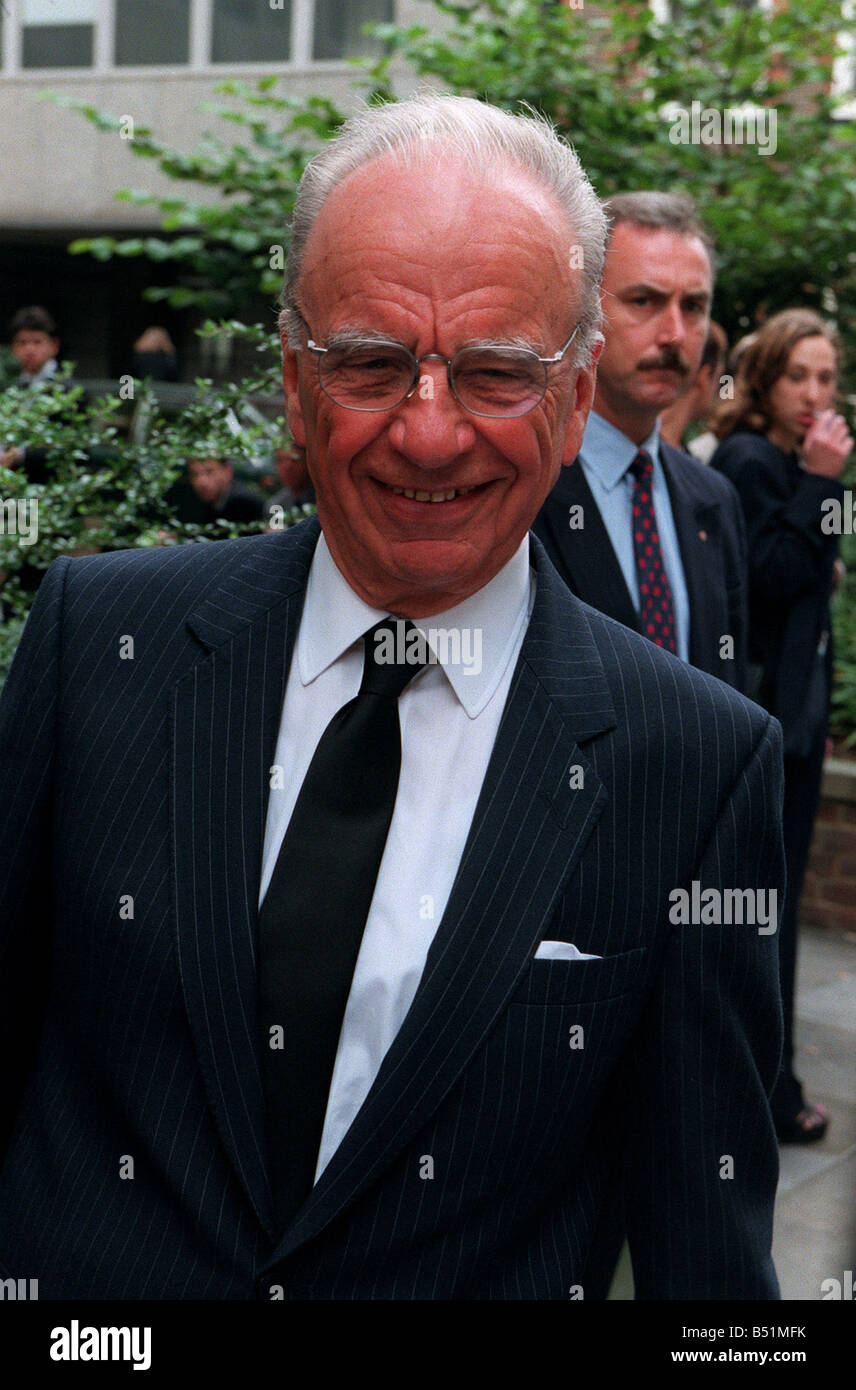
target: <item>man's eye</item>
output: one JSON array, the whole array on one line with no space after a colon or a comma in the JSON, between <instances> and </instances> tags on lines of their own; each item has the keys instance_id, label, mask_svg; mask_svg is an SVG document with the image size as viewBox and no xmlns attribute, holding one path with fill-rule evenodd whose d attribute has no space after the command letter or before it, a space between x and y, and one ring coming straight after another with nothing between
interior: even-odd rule
<instances>
[{"instance_id":1,"label":"man's eye","mask_svg":"<svg viewBox=\"0 0 856 1390\"><path fill-rule=\"evenodd\" d=\"M363 351L354 353L343 354L338 364L347 370L357 370L369 373L386 371L398 368L402 365L402 360L399 356L376 351Z\"/></svg>"}]
</instances>

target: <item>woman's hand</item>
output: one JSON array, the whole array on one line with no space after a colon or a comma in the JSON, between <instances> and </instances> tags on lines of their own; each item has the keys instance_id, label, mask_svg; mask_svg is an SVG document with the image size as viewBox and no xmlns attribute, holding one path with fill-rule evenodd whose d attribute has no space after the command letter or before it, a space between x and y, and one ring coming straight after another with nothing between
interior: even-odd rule
<instances>
[{"instance_id":1,"label":"woman's hand","mask_svg":"<svg viewBox=\"0 0 856 1390\"><path fill-rule=\"evenodd\" d=\"M849 434L845 419L830 409L822 412L810 427L803 442L802 451L806 466L806 471L812 474L834 479L840 477L853 446L853 440Z\"/></svg>"}]
</instances>

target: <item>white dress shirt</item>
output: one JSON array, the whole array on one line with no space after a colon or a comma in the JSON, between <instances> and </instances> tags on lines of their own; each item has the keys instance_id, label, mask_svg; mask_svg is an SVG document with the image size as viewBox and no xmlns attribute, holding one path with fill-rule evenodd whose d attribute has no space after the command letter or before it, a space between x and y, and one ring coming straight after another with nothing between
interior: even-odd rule
<instances>
[{"instance_id":1,"label":"white dress shirt","mask_svg":"<svg viewBox=\"0 0 856 1390\"><path fill-rule=\"evenodd\" d=\"M358 1112L411 1005L453 885L497 733L534 600L535 575L528 567L528 535L502 570L475 595L442 614L414 621L438 659L416 675L399 699L402 751L401 772L393 815L345 1011L331 1083L315 1180L320 1176ZM284 697L266 822L260 895L263 902L296 800L317 744L332 716L358 693L363 673L363 635L387 614L362 602L336 567L322 533L310 569L304 607ZM435 635L438 629L462 634L461 660Z\"/></svg>"}]
</instances>

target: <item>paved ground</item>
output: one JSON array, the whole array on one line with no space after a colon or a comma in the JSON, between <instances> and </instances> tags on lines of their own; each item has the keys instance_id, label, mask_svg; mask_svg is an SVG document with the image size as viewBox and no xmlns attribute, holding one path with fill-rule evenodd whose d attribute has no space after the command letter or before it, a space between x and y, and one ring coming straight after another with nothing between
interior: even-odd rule
<instances>
[{"instance_id":1,"label":"paved ground","mask_svg":"<svg viewBox=\"0 0 856 1390\"><path fill-rule=\"evenodd\" d=\"M825 1139L814 1145L783 1146L774 1235L774 1257L784 1300L821 1300L823 1280L834 1278L841 1281L846 1270L856 1276L856 934L804 927L800 945L797 1010L798 1075L802 1078L808 1098L825 1103L832 1117Z\"/></svg>"},{"instance_id":2,"label":"paved ground","mask_svg":"<svg viewBox=\"0 0 856 1390\"><path fill-rule=\"evenodd\" d=\"M777 1199L773 1251L784 1300L822 1300L824 1280L837 1279L846 1287L846 1271L851 1271L850 1288L856 1278L856 934L808 927L802 929L798 973L797 1020L797 1070L810 1100L824 1102L832 1116L825 1139L812 1145L784 1145L781 1150L781 1172ZM633 1297L629 1259L625 1249L610 1297L624 1301Z\"/></svg>"}]
</instances>

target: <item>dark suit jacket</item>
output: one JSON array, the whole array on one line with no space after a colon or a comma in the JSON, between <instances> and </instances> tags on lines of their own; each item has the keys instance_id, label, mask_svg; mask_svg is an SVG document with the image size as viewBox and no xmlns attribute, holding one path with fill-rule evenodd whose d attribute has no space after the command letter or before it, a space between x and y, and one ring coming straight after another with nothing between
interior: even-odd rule
<instances>
[{"instance_id":1,"label":"dark suit jacket","mask_svg":"<svg viewBox=\"0 0 856 1390\"><path fill-rule=\"evenodd\" d=\"M842 500L842 483L801 470L796 453L785 453L760 433L742 430L722 440L711 460L711 467L721 471L736 488L744 510L749 541L750 661L758 666L755 697L782 722L787 750L806 754L825 728L831 687L833 655L830 598L839 537L821 530L824 500ZM809 687L823 633L827 640L822 660L823 680L811 699Z\"/></svg>"},{"instance_id":2,"label":"dark suit jacket","mask_svg":"<svg viewBox=\"0 0 856 1390\"><path fill-rule=\"evenodd\" d=\"M690 613L689 658L692 665L718 677L740 690L745 690L747 623L746 539L742 513L737 495L724 479L688 455L661 441L660 456L667 483L688 593ZM547 548L548 554L573 593L597 609L639 632L639 619L596 502L578 460L570 468L564 468L532 527ZM583 529L569 529L569 507L583 506ZM722 659L719 642L725 634L734 637L734 658Z\"/></svg>"},{"instance_id":3,"label":"dark suit jacket","mask_svg":"<svg viewBox=\"0 0 856 1390\"><path fill-rule=\"evenodd\" d=\"M47 575L0 702L0 837L1 1017L14 1034L3 1055L21 1057L20 1029L48 1003L31 1070L23 1077L7 1064L0 1077L14 1126L0 1180L0 1275L38 1277L40 1297L268 1299L281 1288L285 1298L561 1299L604 1296L609 1272L598 1266L597 1224L625 1191L638 1297L647 1298L774 1298L778 1291L769 1255L778 1152L765 1096L776 1074L781 1039L775 938L748 926L674 926L669 892L682 884L782 889L780 728L758 707L572 598L533 539L538 593L463 858L412 1007L353 1126L289 1229L276 1231L264 1152L264 1121L255 1014L257 902L270 767L318 523L314 517L285 533L220 543L56 561ZM534 960L542 939L571 941L598 961ZM134 637L133 659L119 655L126 636Z\"/></svg>"}]
</instances>

